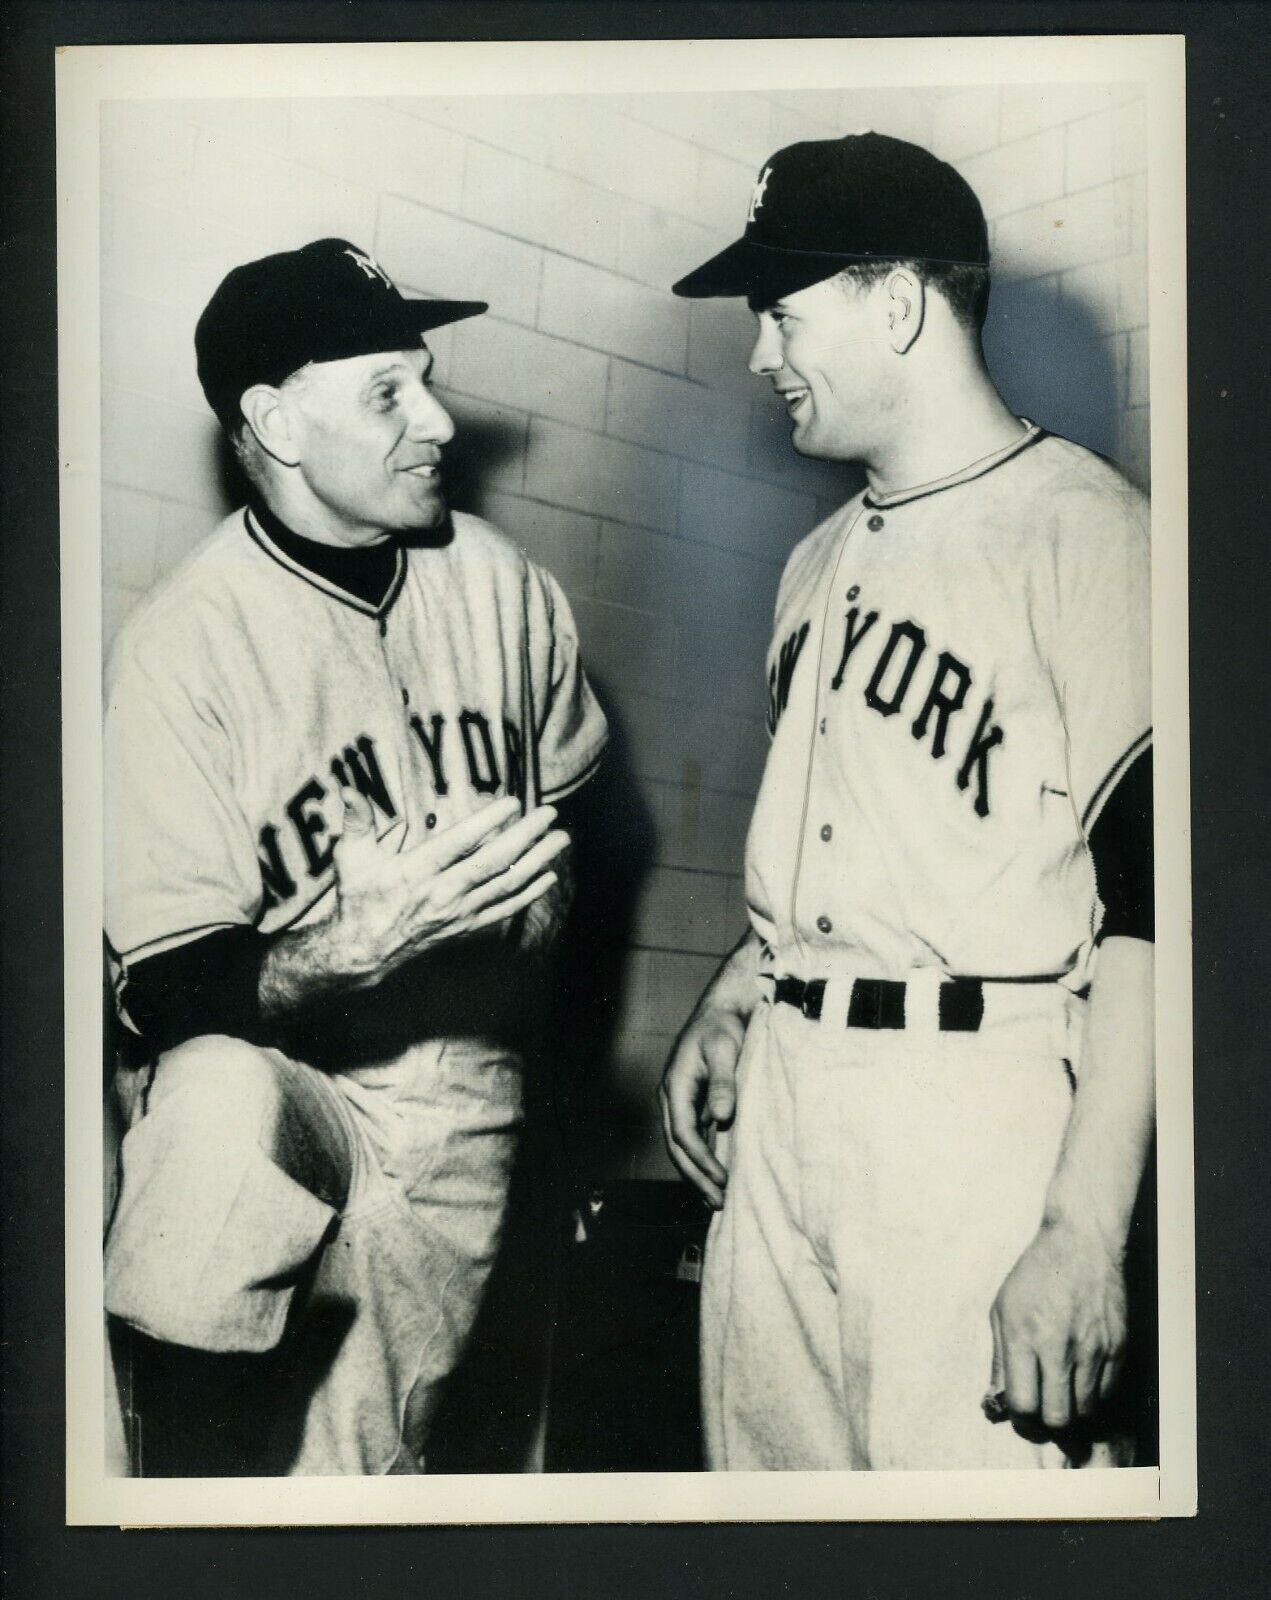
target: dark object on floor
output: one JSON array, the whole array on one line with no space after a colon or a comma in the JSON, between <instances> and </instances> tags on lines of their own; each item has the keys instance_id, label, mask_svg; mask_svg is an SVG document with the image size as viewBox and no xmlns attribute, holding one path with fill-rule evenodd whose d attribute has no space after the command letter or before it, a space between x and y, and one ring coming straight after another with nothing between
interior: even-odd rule
<instances>
[{"instance_id":1,"label":"dark object on floor","mask_svg":"<svg viewBox=\"0 0 1271 1600\"><path fill-rule=\"evenodd\" d=\"M702 1469L698 1383L698 1272L710 1213L688 1187L674 1182L632 1181L610 1183L582 1198L571 1224L573 1236L565 1242L549 1401L545 1466L548 1471L689 1471Z\"/></svg>"}]
</instances>

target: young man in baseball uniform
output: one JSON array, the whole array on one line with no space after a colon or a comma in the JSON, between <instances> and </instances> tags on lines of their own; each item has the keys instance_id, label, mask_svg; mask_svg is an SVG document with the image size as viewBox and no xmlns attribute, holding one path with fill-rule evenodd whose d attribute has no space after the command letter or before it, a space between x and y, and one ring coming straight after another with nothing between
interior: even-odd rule
<instances>
[{"instance_id":1,"label":"young man in baseball uniform","mask_svg":"<svg viewBox=\"0 0 1271 1600\"><path fill-rule=\"evenodd\" d=\"M110 658L106 694L106 924L121 1016L142 1042L143 1065L122 1071L131 1113L106 1251L106 1309L156 1341L216 1355L287 1351L274 1380L300 1388L300 1403L248 1419L276 1470L307 1474L421 1472L442 1387L461 1356L499 1240L523 1105L523 1015L537 987L533 956L551 940L564 914L566 875L557 806L592 773L606 740L605 722L582 672L570 609L556 582L483 521L447 510L439 468L454 425L431 389L427 330L485 311L484 303L405 299L365 251L328 238L233 270L214 294L195 332L200 381L251 482L252 498L128 618Z\"/></svg>"},{"instance_id":2,"label":"young man in baseball uniform","mask_svg":"<svg viewBox=\"0 0 1271 1600\"><path fill-rule=\"evenodd\" d=\"M867 486L798 545L781 581L767 669L771 747L749 834L745 873L751 928L706 992L674 1049L660 1093L671 1158L715 1207L701 1305L708 1461L725 1469L927 1469L1109 1464L1125 1460L1104 1408L1122 1361L1125 1328L1124 1245L1154 1121L1148 506L1104 459L1011 413L987 372L979 340L990 288L986 226L976 197L951 167L904 141L866 134L784 148L762 168L743 238L674 286L681 296L746 296L759 328L749 367L784 397L799 453L862 465Z\"/></svg>"}]
</instances>

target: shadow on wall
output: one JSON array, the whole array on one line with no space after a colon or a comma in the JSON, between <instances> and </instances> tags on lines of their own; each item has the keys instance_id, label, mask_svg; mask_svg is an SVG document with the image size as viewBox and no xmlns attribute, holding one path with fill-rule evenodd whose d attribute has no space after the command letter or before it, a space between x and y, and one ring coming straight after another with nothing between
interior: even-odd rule
<instances>
[{"instance_id":1,"label":"shadow on wall","mask_svg":"<svg viewBox=\"0 0 1271 1600\"><path fill-rule=\"evenodd\" d=\"M1052 280L994 283L983 341L989 369L1008 404L1018 413L1113 460L1117 460L1119 392L1113 346L1086 305L1056 293Z\"/></svg>"},{"instance_id":2,"label":"shadow on wall","mask_svg":"<svg viewBox=\"0 0 1271 1600\"><path fill-rule=\"evenodd\" d=\"M605 683L593 673L589 676L609 722L611 739L601 768L579 798L585 807L578 820L575 843L577 896L561 954L562 1011L557 1069L561 1123L570 1183L578 1195L601 1174L619 1169L625 1153L623 1146L655 1114L651 1102L633 1105L615 1075L616 1037L624 1009L622 987L638 895L655 856L654 819L630 759L628 740Z\"/></svg>"}]
</instances>

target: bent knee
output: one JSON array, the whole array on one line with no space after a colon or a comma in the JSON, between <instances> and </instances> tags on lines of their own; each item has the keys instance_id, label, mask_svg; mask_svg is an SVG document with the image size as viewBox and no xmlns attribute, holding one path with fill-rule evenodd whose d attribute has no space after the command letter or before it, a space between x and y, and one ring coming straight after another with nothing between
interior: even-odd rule
<instances>
[{"instance_id":1,"label":"bent knee","mask_svg":"<svg viewBox=\"0 0 1271 1600\"><path fill-rule=\"evenodd\" d=\"M164 1107L169 1117L183 1113L195 1119L204 1131L228 1135L238 1132L257 1137L277 1121L284 1099L280 1062L270 1051L227 1035L203 1035L190 1039L164 1053L158 1060L149 1093L147 1110L152 1113Z\"/></svg>"}]
</instances>

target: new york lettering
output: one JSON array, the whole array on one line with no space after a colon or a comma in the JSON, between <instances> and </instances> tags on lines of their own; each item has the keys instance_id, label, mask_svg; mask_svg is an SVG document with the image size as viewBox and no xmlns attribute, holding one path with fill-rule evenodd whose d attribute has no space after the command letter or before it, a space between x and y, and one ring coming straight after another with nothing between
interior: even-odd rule
<instances>
[{"instance_id":1,"label":"new york lettering","mask_svg":"<svg viewBox=\"0 0 1271 1600\"><path fill-rule=\"evenodd\" d=\"M388 822L398 818L400 808L389 791L372 737L362 733L331 756L327 766L329 778L311 773L285 803L282 818L260 827L257 846L265 912L295 895L299 878L320 879L332 864L334 845L323 805L332 789L355 787ZM519 729L507 719L501 719L503 766L488 717L467 707L454 718L435 712L425 719L417 713L409 717L410 727L426 760L432 796L445 797L451 793L452 780L465 778L472 792L485 797L503 791L524 800L526 784L524 753Z\"/></svg>"},{"instance_id":2,"label":"new york lettering","mask_svg":"<svg viewBox=\"0 0 1271 1600\"><path fill-rule=\"evenodd\" d=\"M809 631L809 625L806 621L781 644L777 659L769 671L769 700L767 714L767 726L770 734L775 732L778 722L788 703L791 686L795 670Z\"/></svg>"},{"instance_id":3,"label":"new york lettering","mask_svg":"<svg viewBox=\"0 0 1271 1600\"><path fill-rule=\"evenodd\" d=\"M875 634L870 649L878 648L872 664L854 673L867 708L886 719L896 716L907 702L919 708L908 730L919 743L930 739L929 754L938 761L949 746L951 723L964 712L973 681L972 669L947 650L939 650L932 667L918 671L925 658L930 661L926 631L917 623L908 619L891 623L884 638ZM973 808L981 819L990 815L990 754L1005 743L1005 732L993 719L994 701L990 695L982 704L955 775L956 788L965 792L974 785ZM855 653L880 620L877 610L863 614L855 604L846 613L842 650L838 666L830 684L831 691L841 691ZM911 693L917 680L920 684L921 702ZM959 722L959 732L969 723Z\"/></svg>"}]
</instances>

